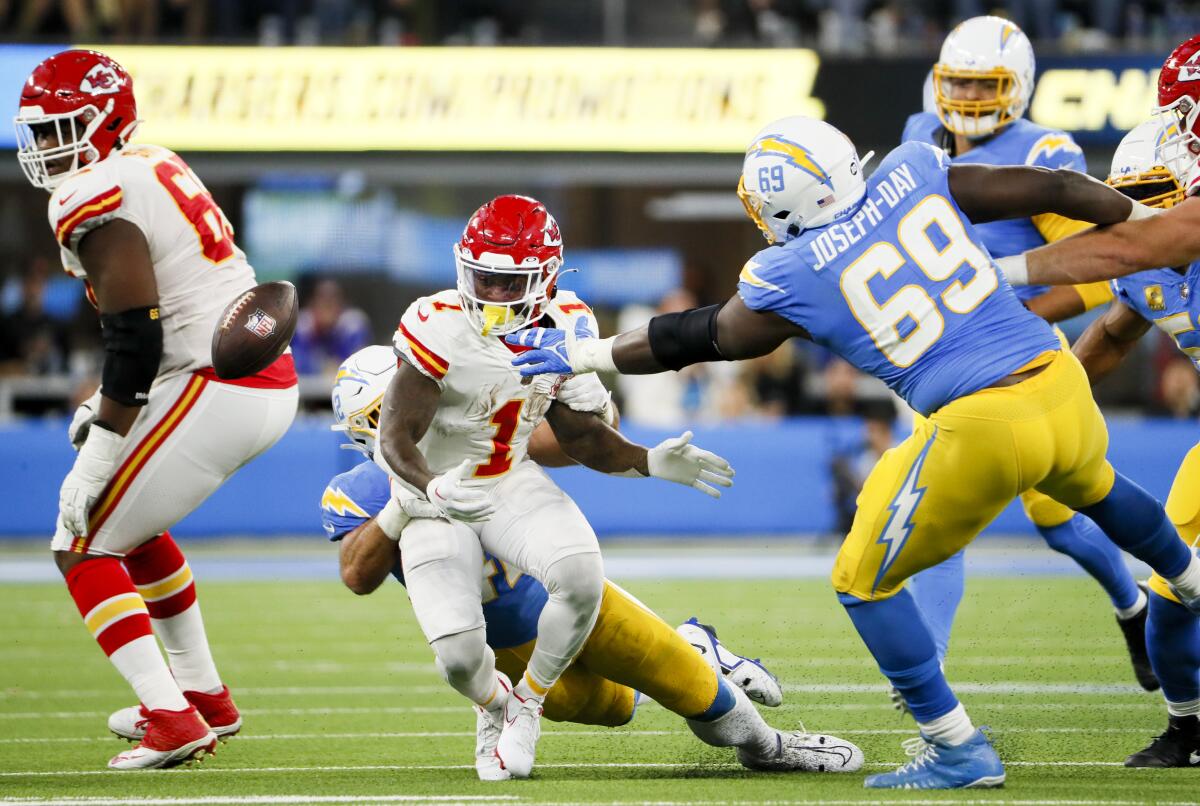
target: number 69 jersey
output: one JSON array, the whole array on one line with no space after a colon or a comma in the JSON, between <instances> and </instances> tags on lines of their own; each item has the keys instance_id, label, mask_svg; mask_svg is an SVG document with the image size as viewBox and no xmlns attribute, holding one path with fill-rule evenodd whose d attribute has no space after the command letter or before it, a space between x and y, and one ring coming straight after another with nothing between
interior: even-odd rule
<instances>
[{"instance_id":1,"label":"number 69 jersey","mask_svg":"<svg viewBox=\"0 0 1200 806\"><path fill-rule=\"evenodd\" d=\"M164 343L159 378L210 366L212 332L226 304L239 294L255 285L254 273L242 251L234 244L232 227L201 182L178 155L162 147L141 144L128 146L65 180L49 199L49 223L60 245L63 266L71 275L87 280L78 256L79 243L86 234L115 218L131 222L141 230L148 244L157 284Z\"/></svg>"},{"instance_id":2,"label":"number 69 jersey","mask_svg":"<svg viewBox=\"0 0 1200 806\"><path fill-rule=\"evenodd\" d=\"M511 364L514 355L524 349L506 344L501 336L482 336L463 311L457 290L447 290L415 300L404 314L393 339L397 356L437 383L442 392L437 412L419 446L431 471L440 475L469 458L475 465L467 481L477 486L490 486L526 459L529 438L544 416L566 376L544 375L528 383ZM560 289L547 306L542 321L551 320L546 326L573 330L582 319L587 330L596 336L595 319L587 305L570 292Z\"/></svg>"},{"instance_id":3,"label":"number 69 jersey","mask_svg":"<svg viewBox=\"0 0 1200 806\"><path fill-rule=\"evenodd\" d=\"M859 207L828 226L805 231L786 244L760 251L742 268L738 293L751 310L774 312L805 329L813 338L867 373L882 379L915 410L926 415L953 400L989 386L1060 345L1050 326L1023 306L994 265L975 228L958 207L948 188L949 159L940 149L914 141L893 149L866 183L866 193Z\"/></svg>"}]
</instances>

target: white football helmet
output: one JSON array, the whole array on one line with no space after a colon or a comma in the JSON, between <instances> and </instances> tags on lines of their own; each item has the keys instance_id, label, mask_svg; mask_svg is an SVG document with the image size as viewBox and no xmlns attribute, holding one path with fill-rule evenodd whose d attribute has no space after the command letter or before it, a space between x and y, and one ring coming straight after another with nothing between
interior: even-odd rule
<instances>
[{"instance_id":1,"label":"white football helmet","mask_svg":"<svg viewBox=\"0 0 1200 806\"><path fill-rule=\"evenodd\" d=\"M805 230L824 226L853 213L866 193L862 168L873 152L860 161L854 144L842 132L825 122L804 116L791 116L775 121L761 130L747 149L737 193L750 217L771 244L789 241Z\"/></svg>"},{"instance_id":2,"label":"white football helmet","mask_svg":"<svg viewBox=\"0 0 1200 806\"><path fill-rule=\"evenodd\" d=\"M939 118L944 126L953 133L972 138L988 136L1023 116L1028 106L1034 87L1035 60L1031 45L1025 34L1010 21L995 16L982 16L969 19L954 28L944 41L938 61L933 68L935 101ZM960 99L953 97L953 82L966 80L996 81L994 97L979 99Z\"/></svg>"},{"instance_id":3,"label":"white football helmet","mask_svg":"<svg viewBox=\"0 0 1200 806\"><path fill-rule=\"evenodd\" d=\"M1126 195L1150 207L1171 208L1184 199L1184 188L1163 155L1161 146L1178 130L1178 123L1169 118L1156 116L1132 129L1124 137L1114 153L1107 184L1122 191Z\"/></svg>"},{"instance_id":4,"label":"white football helmet","mask_svg":"<svg viewBox=\"0 0 1200 806\"><path fill-rule=\"evenodd\" d=\"M332 393L332 406L336 423L330 429L345 433L353 443L342 447L360 451L369 457L374 453L382 401L397 367L397 360L392 348L382 345L371 345L354 353L341 364L335 377Z\"/></svg>"}]
</instances>

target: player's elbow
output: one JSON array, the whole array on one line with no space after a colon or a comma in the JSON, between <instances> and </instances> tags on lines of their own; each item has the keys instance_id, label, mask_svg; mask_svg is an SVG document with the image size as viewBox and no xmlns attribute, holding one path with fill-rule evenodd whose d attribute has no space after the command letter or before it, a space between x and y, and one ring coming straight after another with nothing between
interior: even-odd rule
<instances>
[{"instance_id":1,"label":"player's elbow","mask_svg":"<svg viewBox=\"0 0 1200 806\"><path fill-rule=\"evenodd\" d=\"M344 585L351 591L357 595L363 596L374 592L381 585L381 580L375 575L355 564L343 564L341 568L341 578Z\"/></svg>"}]
</instances>

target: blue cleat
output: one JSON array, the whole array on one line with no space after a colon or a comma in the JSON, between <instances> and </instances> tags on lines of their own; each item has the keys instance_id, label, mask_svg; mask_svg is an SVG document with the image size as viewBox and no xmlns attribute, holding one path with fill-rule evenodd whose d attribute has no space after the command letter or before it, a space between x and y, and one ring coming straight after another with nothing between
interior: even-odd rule
<instances>
[{"instance_id":1,"label":"blue cleat","mask_svg":"<svg viewBox=\"0 0 1200 806\"><path fill-rule=\"evenodd\" d=\"M984 733L979 730L963 745L948 746L923 738L915 750L913 759L893 772L869 776L864 781L865 788L900 789L928 789L985 788L1002 786L1005 780L1004 767Z\"/></svg>"}]
</instances>

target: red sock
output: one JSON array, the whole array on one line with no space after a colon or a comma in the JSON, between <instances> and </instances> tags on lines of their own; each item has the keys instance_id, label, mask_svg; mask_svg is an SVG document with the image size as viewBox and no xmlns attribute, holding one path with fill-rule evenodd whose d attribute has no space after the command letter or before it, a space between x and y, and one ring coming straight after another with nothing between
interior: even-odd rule
<instances>
[{"instance_id":1,"label":"red sock","mask_svg":"<svg viewBox=\"0 0 1200 806\"><path fill-rule=\"evenodd\" d=\"M147 607L117 558L103 557L83 561L70 569L66 575L67 586L88 629L108 656L135 639L153 635Z\"/></svg>"},{"instance_id":2,"label":"red sock","mask_svg":"<svg viewBox=\"0 0 1200 806\"><path fill-rule=\"evenodd\" d=\"M196 595L192 574L181 551L168 531L143 544L125 557L124 564L134 584L147 605L149 616L154 619L166 619L183 612L195 603Z\"/></svg>"}]
</instances>

